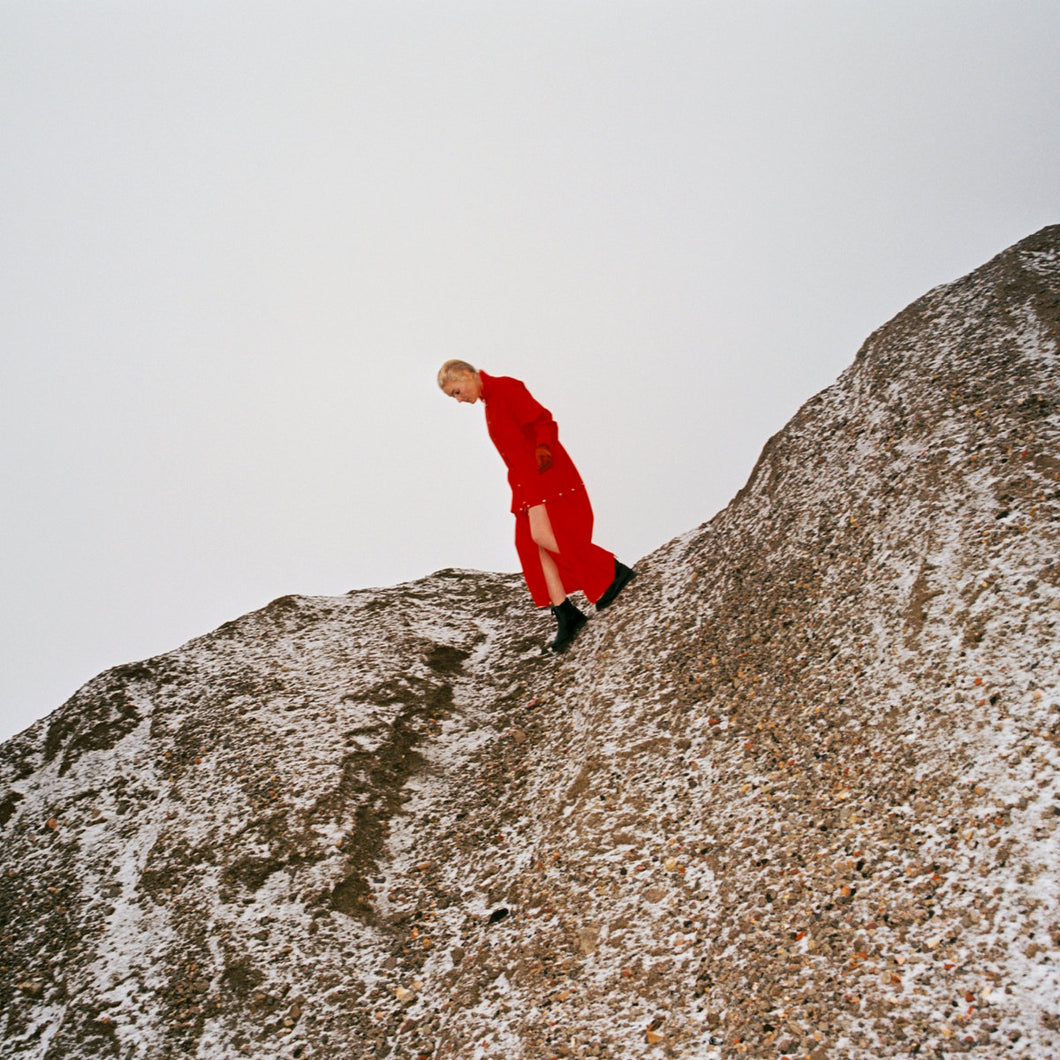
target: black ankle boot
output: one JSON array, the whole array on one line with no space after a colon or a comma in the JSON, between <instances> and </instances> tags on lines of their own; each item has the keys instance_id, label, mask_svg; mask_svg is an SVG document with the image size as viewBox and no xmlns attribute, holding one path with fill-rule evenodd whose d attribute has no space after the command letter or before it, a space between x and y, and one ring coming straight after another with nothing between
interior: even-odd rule
<instances>
[{"instance_id":1,"label":"black ankle boot","mask_svg":"<svg viewBox=\"0 0 1060 1060\"><path fill-rule=\"evenodd\" d=\"M626 585L636 576L636 572L615 559L615 578L596 603L596 610L601 611L611 604Z\"/></svg>"},{"instance_id":2,"label":"black ankle boot","mask_svg":"<svg viewBox=\"0 0 1060 1060\"><path fill-rule=\"evenodd\" d=\"M580 629L587 621L586 616L567 598L560 606L552 605L551 610L557 621L558 628L557 635L550 645L552 652L559 653L565 650L574 639Z\"/></svg>"}]
</instances>

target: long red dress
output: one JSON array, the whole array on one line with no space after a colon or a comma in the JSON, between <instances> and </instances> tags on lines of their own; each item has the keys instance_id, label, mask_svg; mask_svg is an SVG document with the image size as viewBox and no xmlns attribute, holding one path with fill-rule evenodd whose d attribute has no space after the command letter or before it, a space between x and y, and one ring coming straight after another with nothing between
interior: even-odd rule
<instances>
[{"instance_id":1,"label":"long red dress","mask_svg":"<svg viewBox=\"0 0 1060 1060\"><path fill-rule=\"evenodd\" d=\"M566 593L581 590L591 602L596 602L615 578L615 556L592 542L593 514L588 495L573 461L558 440L558 428L550 412L534 399L522 382L508 377L494 377L479 371L488 433L507 467L515 521L515 543L526 583L536 605L542 608L550 603L537 545L531 538L528 509L544 503L559 550L553 554ZM550 447L552 467L539 473L534 449L543 443Z\"/></svg>"}]
</instances>

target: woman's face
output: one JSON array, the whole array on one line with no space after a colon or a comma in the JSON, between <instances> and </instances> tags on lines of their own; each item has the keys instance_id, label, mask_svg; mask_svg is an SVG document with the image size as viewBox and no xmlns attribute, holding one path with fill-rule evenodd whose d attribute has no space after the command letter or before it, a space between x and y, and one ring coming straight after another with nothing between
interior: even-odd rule
<instances>
[{"instance_id":1,"label":"woman's face","mask_svg":"<svg viewBox=\"0 0 1060 1060\"><path fill-rule=\"evenodd\" d=\"M444 388L445 393L459 402L475 403L481 398L481 383L477 374L464 373L448 380Z\"/></svg>"}]
</instances>

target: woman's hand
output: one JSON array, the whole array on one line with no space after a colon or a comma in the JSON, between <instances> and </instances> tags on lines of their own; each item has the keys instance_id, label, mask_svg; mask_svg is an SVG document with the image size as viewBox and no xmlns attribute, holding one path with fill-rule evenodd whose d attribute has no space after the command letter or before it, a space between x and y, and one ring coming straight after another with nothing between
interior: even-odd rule
<instances>
[{"instance_id":1,"label":"woman's hand","mask_svg":"<svg viewBox=\"0 0 1060 1060\"><path fill-rule=\"evenodd\" d=\"M552 457L550 447L546 444L538 444L535 449L535 454L538 473L542 473L548 470L552 465Z\"/></svg>"}]
</instances>

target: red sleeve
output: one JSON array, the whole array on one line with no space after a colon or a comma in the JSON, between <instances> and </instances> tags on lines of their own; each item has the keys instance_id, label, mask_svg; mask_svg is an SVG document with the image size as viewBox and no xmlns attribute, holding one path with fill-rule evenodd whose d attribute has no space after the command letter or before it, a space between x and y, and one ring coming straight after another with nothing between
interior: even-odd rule
<instances>
[{"instance_id":1,"label":"red sleeve","mask_svg":"<svg viewBox=\"0 0 1060 1060\"><path fill-rule=\"evenodd\" d=\"M508 406L514 418L521 428L532 430L535 445L546 444L552 446L558 439L558 428L550 412L535 400L523 383L517 380L512 380L513 384L506 395Z\"/></svg>"}]
</instances>

